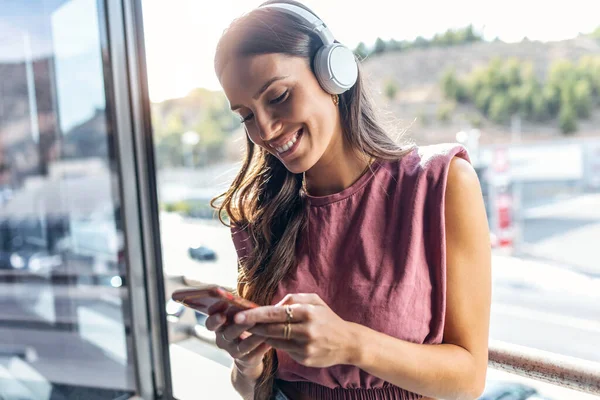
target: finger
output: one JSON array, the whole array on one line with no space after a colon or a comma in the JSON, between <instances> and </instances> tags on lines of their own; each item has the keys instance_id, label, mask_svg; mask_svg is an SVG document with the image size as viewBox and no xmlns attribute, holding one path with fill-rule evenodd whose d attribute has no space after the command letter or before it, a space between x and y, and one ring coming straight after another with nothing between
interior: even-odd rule
<instances>
[{"instance_id":1,"label":"finger","mask_svg":"<svg viewBox=\"0 0 600 400\"><path fill-rule=\"evenodd\" d=\"M237 358L243 357L250 353L260 345L264 343L267 338L255 335L251 335L245 339L240 341L235 347L239 354Z\"/></svg>"},{"instance_id":2,"label":"finger","mask_svg":"<svg viewBox=\"0 0 600 400\"><path fill-rule=\"evenodd\" d=\"M211 315L215 313L224 313L227 309L229 305L228 303L223 301L218 301L220 302L215 303L209 307L207 311L208 311L209 315Z\"/></svg>"},{"instance_id":3,"label":"finger","mask_svg":"<svg viewBox=\"0 0 600 400\"><path fill-rule=\"evenodd\" d=\"M285 324L258 324L248 330L254 335L258 335L266 338L270 338L285 339Z\"/></svg>"},{"instance_id":4,"label":"finger","mask_svg":"<svg viewBox=\"0 0 600 400\"><path fill-rule=\"evenodd\" d=\"M284 339L298 339L300 340L306 338L306 329L304 324L290 324L290 328L291 330L289 338L286 338L285 335L286 324L258 324L248 330L248 331L255 335L263 336L267 338Z\"/></svg>"},{"instance_id":5,"label":"finger","mask_svg":"<svg viewBox=\"0 0 600 400\"><path fill-rule=\"evenodd\" d=\"M225 315L218 313L210 315L206 320L205 323L206 328L211 331L216 331L224 325L226 321Z\"/></svg>"},{"instance_id":6,"label":"finger","mask_svg":"<svg viewBox=\"0 0 600 400\"><path fill-rule=\"evenodd\" d=\"M236 365L247 368L254 368L258 366L262 361L265 355L272 347L266 343L262 343L249 353L241 357L236 359Z\"/></svg>"},{"instance_id":7,"label":"finger","mask_svg":"<svg viewBox=\"0 0 600 400\"><path fill-rule=\"evenodd\" d=\"M244 332L249 330L253 325L248 325L232 324L222 328L222 335L226 341L232 341L238 339Z\"/></svg>"},{"instance_id":8,"label":"finger","mask_svg":"<svg viewBox=\"0 0 600 400\"><path fill-rule=\"evenodd\" d=\"M231 347L234 342L223 339L222 332L221 330L217 331L216 330L215 342L218 348L225 350L231 355L232 349L236 346L232 347Z\"/></svg>"},{"instance_id":9,"label":"finger","mask_svg":"<svg viewBox=\"0 0 600 400\"><path fill-rule=\"evenodd\" d=\"M253 309L240 312L235 315L234 320L237 323L242 323L250 325L270 323L277 323L286 322L288 318L286 307L282 306L264 306ZM291 304L289 306L293 315L292 322L307 321L311 319L313 310L315 306L310 304Z\"/></svg>"},{"instance_id":10,"label":"finger","mask_svg":"<svg viewBox=\"0 0 600 400\"><path fill-rule=\"evenodd\" d=\"M235 358L240 356L239 352L237 348L238 344L240 343L242 339L236 338L232 339L224 335L224 329L222 328L216 331L215 341L217 346L218 347L228 352L231 356ZM252 336L250 333L247 337Z\"/></svg>"},{"instance_id":11,"label":"finger","mask_svg":"<svg viewBox=\"0 0 600 400\"><path fill-rule=\"evenodd\" d=\"M265 341L265 343L277 349L292 353L301 353L301 346L304 346L304 344L299 344L298 342L291 340L268 338Z\"/></svg>"}]
</instances>

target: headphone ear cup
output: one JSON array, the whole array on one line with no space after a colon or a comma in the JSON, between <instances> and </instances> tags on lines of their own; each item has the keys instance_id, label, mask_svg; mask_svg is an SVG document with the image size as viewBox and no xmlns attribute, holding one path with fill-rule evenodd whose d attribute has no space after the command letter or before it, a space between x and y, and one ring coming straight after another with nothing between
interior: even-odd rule
<instances>
[{"instance_id":1,"label":"headphone ear cup","mask_svg":"<svg viewBox=\"0 0 600 400\"><path fill-rule=\"evenodd\" d=\"M358 68L355 57L353 52L346 47L338 43L337 43L320 48L314 58L314 68L317 79L324 90L331 94L342 94L353 86L356 82L358 75Z\"/></svg>"}]
</instances>

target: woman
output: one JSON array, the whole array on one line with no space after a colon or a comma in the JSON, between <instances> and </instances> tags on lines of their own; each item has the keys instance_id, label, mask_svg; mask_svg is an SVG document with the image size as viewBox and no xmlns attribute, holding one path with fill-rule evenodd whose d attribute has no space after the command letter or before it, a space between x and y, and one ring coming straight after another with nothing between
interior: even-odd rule
<instances>
[{"instance_id":1,"label":"woman","mask_svg":"<svg viewBox=\"0 0 600 400\"><path fill-rule=\"evenodd\" d=\"M487 222L478 180L464 149L459 146L400 147L390 139L377 121L353 55L349 61L343 54L328 64L318 52L332 36L307 8L296 2L279 0L266 3L233 23L220 39L215 60L215 70L233 110L238 113L248 135L247 152L242 168L228 192L221 197L220 210L228 214L239 259L238 293L263 307L238 313L230 320L224 304L213 307L205 325L216 333L217 345L233 356L232 384L244 399L417 399L421 398L474 399L483 391L486 373L490 302L490 249ZM339 79L332 82L330 66Z\"/></svg>"}]
</instances>

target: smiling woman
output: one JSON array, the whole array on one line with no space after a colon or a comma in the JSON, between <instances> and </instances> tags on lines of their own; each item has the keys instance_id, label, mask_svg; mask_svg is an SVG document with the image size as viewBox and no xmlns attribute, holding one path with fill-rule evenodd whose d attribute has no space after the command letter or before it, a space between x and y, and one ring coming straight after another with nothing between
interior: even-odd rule
<instances>
[{"instance_id":1,"label":"smiling woman","mask_svg":"<svg viewBox=\"0 0 600 400\"><path fill-rule=\"evenodd\" d=\"M247 399L267 400L275 395L282 399L366 399L475 398L482 392L486 375L490 293L490 245L478 238L489 236L479 183L464 148L452 144L417 148L411 144L397 145L379 123L353 53L336 41L327 27L308 8L294 1L270 1L233 22L218 43L214 69L226 95L247 133L247 151L243 165L229 190L212 203L229 216L240 267L238 294L263 306L236 314L235 323L226 325L225 306L213 308L205 326L217 332L217 344L234 357L233 385Z\"/></svg>"}]
</instances>

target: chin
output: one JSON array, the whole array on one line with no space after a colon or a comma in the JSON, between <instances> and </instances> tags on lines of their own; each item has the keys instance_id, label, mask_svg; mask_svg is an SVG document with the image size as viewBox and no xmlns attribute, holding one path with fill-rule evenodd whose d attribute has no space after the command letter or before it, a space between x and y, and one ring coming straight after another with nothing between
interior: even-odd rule
<instances>
[{"instance_id":1,"label":"chin","mask_svg":"<svg viewBox=\"0 0 600 400\"><path fill-rule=\"evenodd\" d=\"M300 174L305 172L309 169L307 168L303 168L301 164L299 163L291 162L293 163L282 163L286 169L292 173L296 174Z\"/></svg>"},{"instance_id":2,"label":"chin","mask_svg":"<svg viewBox=\"0 0 600 400\"><path fill-rule=\"evenodd\" d=\"M290 172L295 174L299 174L303 173L307 171L312 167L313 163L308 163L305 157L298 157L292 160L288 160L284 161L280 159L279 160L286 169Z\"/></svg>"}]
</instances>

